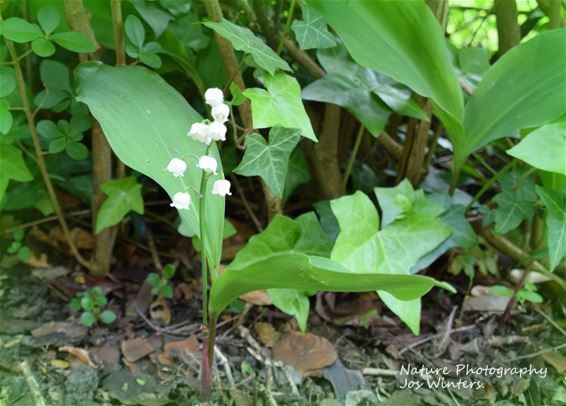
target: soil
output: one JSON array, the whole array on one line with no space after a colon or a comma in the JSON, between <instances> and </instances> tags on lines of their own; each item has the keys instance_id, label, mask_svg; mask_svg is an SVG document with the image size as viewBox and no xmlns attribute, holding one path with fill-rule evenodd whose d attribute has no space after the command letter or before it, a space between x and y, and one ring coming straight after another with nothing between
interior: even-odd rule
<instances>
[{"instance_id":1,"label":"soil","mask_svg":"<svg viewBox=\"0 0 566 406\"><path fill-rule=\"evenodd\" d=\"M438 291L428 295L423 303L422 332L416 336L379 305L372 295L321 294L312 300L309 332L326 340L315 338L311 345L313 350L337 352L322 354L323 366L313 370L307 365L296 365L296 370L271 358L279 341L298 328L292 319L268 306L233 306L221 321L218 334L213 403L221 405L432 405L566 405L564 374L566 370L564 320L549 322L550 306L517 307L506 322L501 321L501 312L489 311L489 306L501 306L487 298L481 311L462 311L461 295L450 296ZM139 271L138 281L118 282L106 286L111 307L118 314L118 320L109 326L94 326L88 330L78 324L78 315L71 312L61 288L81 280L81 275L68 271L51 279L40 278L28 268L17 266L0 272L0 405L33 406L43 399L44 405L191 405L200 403L199 381L201 338L197 284L175 280L176 285L185 284L164 306L171 316L171 322L165 325L159 315L128 310L140 297L136 294L147 271ZM514 368L501 375L468 375L464 380L475 383L473 388L430 388L428 382L459 382L454 370L459 363L474 368L487 366ZM405 367L436 369L415 371L411 376L399 376L398 371ZM519 368L527 368L532 374L519 376ZM301 359L305 349L293 358ZM38 391L32 393L33 381ZM323 364L327 358L332 365Z\"/></svg>"}]
</instances>

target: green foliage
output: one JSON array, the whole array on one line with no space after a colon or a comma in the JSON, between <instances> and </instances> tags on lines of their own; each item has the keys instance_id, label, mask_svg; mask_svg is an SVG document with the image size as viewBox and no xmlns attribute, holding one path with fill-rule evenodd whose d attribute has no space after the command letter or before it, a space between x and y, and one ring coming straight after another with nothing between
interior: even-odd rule
<instances>
[{"instance_id":1,"label":"green foliage","mask_svg":"<svg viewBox=\"0 0 566 406\"><path fill-rule=\"evenodd\" d=\"M11 145L5 144L0 141L0 202L2 201L10 180L21 182L31 181L33 177L26 164L23 158L21 150Z\"/></svg>"},{"instance_id":2,"label":"green foliage","mask_svg":"<svg viewBox=\"0 0 566 406\"><path fill-rule=\"evenodd\" d=\"M566 196L564 190L558 190L554 191L545 189L536 185L536 192L544 204L547 210L546 222L547 228L547 234L548 252L550 265L550 269L554 270L559 263L566 255Z\"/></svg>"},{"instance_id":3,"label":"green foliage","mask_svg":"<svg viewBox=\"0 0 566 406\"><path fill-rule=\"evenodd\" d=\"M79 79L78 100L88 105L91 112L99 122L115 154L127 165L133 169L150 177L165 189L170 196L179 191L186 191L192 195L193 202L198 202L197 192L201 178L201 171L194 165L188 165L188 169L183 177L173 177L165 169L172 158L190 154L200 156L204 154L206 146L185 136L193 122L201 121L201 117L191 108L183 97L156 74L141 67L116 68L97 64L84 64L75 71ZM211 196L207 201L205 224L207 243L212 266L216 266L220 261L221 247L223 231L224 199L218 196ZM180 215L199 236L199 211L198 204L193 204L190 210L180 210ZM214 180L222 178L221 168L219 164L219 174L211 177L208 183L210 192ZM213 146L212 153L216 160L220 161L217 149Z\"/></svg>"},{"instance_id":4,"label":"green foliage","mask_svg":"<svg viewBox=\"0 0 566 406\"><path fill-rule=\"evenodd\" d=\"M173 288L169 282L173 277L176 270L174 265L168 263L163 269L161 276L156 273L149 273L147 279L148 283L152 286L151 293L153 295L157 295L169 299L173 297Z\"/></svg>"},{"instance_id":5,"label":"green foliage","mask_svg":"<svg viewBox=\"0 0 566 406\"><path fill-rule=\"evenodd\" d=\"M110 324L116 320L116 314L110 310L102 310L108 304L108 300L105 295L104 295L100 286L97 286L85 292L80 292L69 302L69 306L73 312L78 312L82 311L80 318L80 323L86 327L91 327L98 321L104 324Z\"/></svg>"},{"instance_id":6,"label":"green foliage","mask_svg":"<svg viewBox=\"0 0 566 406\"><path fill-rule=\"evenodd\" d=\"M566 149L566 122L560 122L543 126L531 132L518 144L506 151L508 154L522 160L535 168L560 174L566 176L566 156L564 152Z\"/></svg>"},{"instance_id":7,"label":"green foliage","mask_svg":"<svg viewBox=\"0 0 566 406\"><path fill-rule=\"evenodd\" d=\"M22 18L12 17L4 21L1 26L1 34L6 38L17 43L22 43L29 42L42 37L42 32L39 26L28 22Z\"/></svg>"},{"instance_id":8,"label":"green foliage","mask_svg":"<svg viewBox=\"0 0 566 406\"><path fill-rule=\"evenodd\" d=\"M257 66L267 71L270 75L274 75L278 69L291 71L289 65L261 40L254 35L252 31L247 28L236 25L227 20L223 20L220 22L205 22L204 25L214 30L219 35L230 41L234 49L242 51L252 57Z\"/></svg>"},{"instance_id":9,"label":"green foliage","mask_svg":"<svg viewBox=\"0 0 566 406\"><path fill-rule=\"evenodd\" d=\"M144 214L144 209L143 200L141 192L142 187L137 181L136 176L131 176L126 178L108 181L100 187L102 192L106 194L107 198L101 206L97 217L96 230L95 232L98 233L104 229L119 223L131 210L140 214Z\"/></svg>"},{"instance_id":10,"label":"green foliage","mask_svg":"<svg viewBox=\"0 0 566 406\"><path fill-rule=\"evenodd\" d=\"M70 122L63 120L59 120L56 125L53 121L47 120L43 120L37 123L37 131L42 137L49 141L49 153L58 153L64 150L70 157L76 160L80 160L85 159L88 155L88 150L85 145L81 143L83 136L83 132L91 128L91 122L90 117L83 115L76 115L71 118Z\"/></svg>"},{"instance_id":11,"label":"green foliage","mask_svg":"<svg viewBox=\"0 0 566 406\"><path fill-rule=\"evenodd\" d=\"M28 261L31 257L31 252L30 248L26 246L24 241L25 233L24 229L18 229L12 233L12 241L6 250L6 254L14 255L21 261Z\"/></svg>"},{"instance_id":12,"label":"green foliage","mask_svg":"<svg viewBox=\"0 0 566 406\"><path fill-rule=\"evenodd\" d=\"M460 122L463 110L463 98L457 79L448 57L448 53L438 24L432 12L423 0L395 2L385 1L352 2L348 0L325 1L321 0L310 0L306 3L321 13L330 26L338 32L355 61L362 65L383 73L415 90L420 95L432 98L439 108L446 112L450 117L450 121Z\"/></svg>"},{"instance_id":13,"label":"green foliage","mask_svg":"<svg viewBox=\"0 0 566 406\"><path fill-rule=\"evenodd\" d=\"M380 229L378 213L370 199L364 194L358 191L354 195L342 197L331 202L331 206L340 226L340 231L330 258L352 272L372 274L381 274L398 275L409 274L412 267L416 265L419 259L440 245L451 233L450 228L435 217L413 211L406 211L406 214ZM409 302L397 298L389 293L378 289L378 294L385 304L407 324L415 334L418 334L420 317L420 300L416 299ZM391 210L387 205L381 204L383 211Z\"/></svg>"},{"instance_id":14,"label":"green foliage","mask_svg":"<svg viewBox=\"0 0 566 406\"><path fill-rule=\"evenodd\" d=\"M125 27L126 34L131 43L126 46L126 52L130 57L139 59L143 63L148 66L156 69L160 68L162 63L161 59L157 54L163 50L160 44L156 42L145 42L145 30L141 21L135 15L130 15L126 18Z\"/></svg>"},{"instance_id":15,"label":"green foliage","mask_svg":"<svg viewBox=\"0 0 566 406\"><path fill-rule=\"evenodd\" d=\"M287 174L287 170L289 166L289 160L291 153L299 141L301 134L300 130L285 128L277 126L270 130L268 143L260 134L251 134L246 137L246 152L241 162L234 170L235 173L246 176L259 176L264 180L271 191L276 197L282 198L285 190Z\"/></svg>"},{"instance_id":16,"label":"green foliage","mask_svg":"<svg viewBox=\"0 0 566 406\"><path fill-rule=\"evenodd\" d=\"M399 300L412 300L423 295L435 286L454 291L449 285L424 276L383 274L375 273L352 272L336 262L324 257L302 253L296 249L308 239L298 222L283 216L276 216L263 232L251 238L246 247L239 251L235 259L213 284L210 295L209 309L211 317L215 318L235 299L245 293L255 290L277 288L294 289L304 292L328 291L343 292L369 291L375 289L388 292Z\"/></svg>"},{"instance_id":17,"label":"green foliage","mask_svg":"<svg viewBox=\"0 0 566 406\"><path fill-rule=\"evenodd\" d=\"M333 34L328 32L327 25L321 15L312 8L303 4L301 7L303 20L295 20L292 25L292 28L296 35L296 39L299 44L301 49L305 50L315 48L319 49L335 47L336 41Z\"/></svg>"},{"instance_id":18,"label":"green foliage","mask_svg":"<svg viewBox=\"0 0 566 406\"><path fill-rule=\"evenodd\" d=\"M461 167L468 155L492 141L507 135L519 129L541 125L553 120L566 112L566 77L559 67L566 58L566 29L559 29L543 33L512 49L501 57L477 86L466 107L463 123L465 131L463 137L451 135L455 146L455 168Z\"/></svg>"},{"instance_id":19,"label":"green foliage","mask_svg":"<svg viewBox=\"0 0 566 406\"><path fill-rule=\"evenodd\" d=\"M538 303L543 303L543 298L537 292L536 285L531 283L527 283L517 292L516 296L517 300L523 305L527 302ZM513 290L505 286L501 285L495 285L491 287L491 292L497 296L508 297L513 297Z\"/></svg>"},{"instance_id":20,"label":"green foliage","mask_svg":"<svg viewBox=\"0 0 566 406\"><path fill-rule=\"evenodd\" d=\"M278 125L289 128L296 128L300 129L303 136L316 142L316 137L312 128L310 120L306 112L301 99L301 89L296 79L281 72L279 72L272 76L266 74L263 78L264 84L267 90L256 88L249 88L244 91L244 95L250 99L252 104L253 124L255 128L268 128L278 126Z\"/></svg>"}]
</instances>

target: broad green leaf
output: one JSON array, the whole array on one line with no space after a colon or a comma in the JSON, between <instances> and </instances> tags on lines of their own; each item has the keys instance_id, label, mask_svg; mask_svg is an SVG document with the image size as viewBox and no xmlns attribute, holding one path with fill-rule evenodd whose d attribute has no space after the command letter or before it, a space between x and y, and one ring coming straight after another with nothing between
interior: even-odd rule
<instances>
[{"instance_id":1,"label":"broad green leaf","mask_svg":"<svg viewBox=\"0 0 566 406\"><path fill-rule=\"evenodd\" d=\"M441 109L445 111L453 122L459 123L462 117L463 107L463 98L457 78L449 60L449 55L439 25L432 12L423 0L404 1L318 0L308 0L307 4L321 13L329 25L338 32L355 61L362 65L380 72L408 86L420 95L431 98Z\"/></svg>"},{"instance_id":2,"label":"broad green leaf","mask_svg":"<svg viewBox=\"0 0 566 406\"><path fill-rule=\"evenodd\" d=\"M251 238L246 247L239 251L235 259L215 282L211 290L209 307L211 318L217 319L220 314L230 303L241 295L250 291L264 289L296 289L300 291L362 292L378 289L386 291L401 300L412 300L423 295L436 285L453 292L452 286L427 277L410 275L388 275L351 272L339 264L327 258L307 255L294 250L295 245L301 238L301 227L297 222L282 216L277 216L262 233Z\"/></svg>"},{"instance_id":3,"label":"broad green leaf","mask_svg":"<svg viewBox=\"0 0 566 406\"><path fill-rule=\"evenodd\" d=\"M97 217L96 228L96 234L104 229L119 223L131 210L140 214L144 213L143 199L141 193L142 186L137 181L135 176L131 176L126 178L108 181L101 186L101 190L108 196L101 207Z\"/></svg>"},{"instance_id":4,"label":"broad green leaf","mask_svg":"<svg viewBox=\"0 0 566 406\"><path fill-rule=\"evenodd\" d=\"M332 250L331 259L339 263L352 272L372 274L384 274L399 275L408 274L418 260L441 244L451 233L450 228L437 219L430 216L408 211L403 218L397 220L380 230L378 213L370 199L360 191L352 195L333 200L331 206L340 226L340 233ZM420 308L420 301L415 298L411 303L398 303L400 299L378 289L378 293L386 305L406 323L415 334L419 332Z\"/></svg>"},{"instance_id":5,"label":"broad green leaf","mask_svg":"<svg viewBox=\"0 0 566 406\"><path fill-rule=\"evenodd\" d=\"M301 6L303 20L293 20L292 28L295 33L297 42L298 42L301 49L305 50L315 48L329 48L335 46L336 42L334 36L327 29L327 25L322 16L313 9L305 4Z\"/></svg>"},{"instance_id":6,"label":"broad green leaf","mask_svg":"<svg viewBox=\"0 0 566 406\"><path fill-rule=\"evenodd\" d=\"M1 34L9 40L19 43L29 42L44 36L39 26L32 24L21 18L15 17L11 17L4 21L1 26Z\"/></svg>"},{"instance_id":7,"label":"broad green leaf","mask_svg":"<svg viewBox=\"0 0 566 406\"><path fill-rule=\"evenodd\" d=\"M44 38L40 38L33 41L31 45L33 52L37 55L41 57L49 57L55 53L55 47L52 42Z\"/></svg>"},{"instance_id":8,"label":"broad green leaf","mask_svg":"<svg viewBox=\"0 0 566 406\"><path fill-rule=\"evenodd\" d=\"M46 35L50 35L58 26L60 22L60 13L54 6L48 5L43 7L38 11L37 18L39 24L45 33Z\"/></svg>"},{"instance_id":9,"label":"broad green leaf","mask_svg":"<svg viewBox=\"0 0 566 406\"><path fill-rule=\"evenodd\" d=\"M7 100L2 99L0 102L0 134L8 134L8 133L12 127L13 123L13 118L12 114L10 110L10 106Z\"/></svg>"},{"instance_id":10,"label":"broad green leaf","mask_svg":"<svg viewBox=\"0 0 566 406\"><path fill-rule=\"evenodd\" d=\"M556 123L543 126L530 133L518 144L506 151L508 154L525 162L534 167L545 171L557 173L566 176L566 123Z\"/></svg>"},{"instance_id":11,"label":"broad green leaf","mask_svg":"<svg viewBox=\"0 0 566 406\"><path fill-rule=\"evenodd\" d=\"M292 129L276 126L270 130L268 143L260 134L251 134L246 137L246 150L243 158L240 164L234 170L235 173L245 176L259 176L264 180L271 191L277 197L282 198L284 191L290 154L298 143L301 135L300 129Z\"/></svg>"},{"instance_id":12,"label":"broad green leaf","mask_svg":"<svg viewBox=\"0 0 566 406\"><path fill-rule=\"evenodd\" d=\"M143 25L139 19L134 15L130 15L126 18L125 25L125 31L128 38L137 48L141 48L143 46L145 39L145 31Z\"/></svg>"},{"instance_id":13,"label":"broad green leaf","mask_svg":"<svg viewBox=\"0 0 566 406\"><path fill-rule=\"evenodd\" d=\"M0 202L3 200L6 189L10 180L14 180L20 182L25 182L30 181L34 178L25 163L22 156L22 152L19 148L0 142Z\"/></svg>"},{"instance_id":14,"label":"broad green leaf","mask_svg":"<svg viewBox=\"0 0 566 406\"><path fill-rule=\"evenodd\" d=\"M546 226L547 224L547 241L549 254L550 270L554 270L566 255L566 197L564 191L552 191L536 186L536 191L547 209Z\"/></svg>"},{"instance_id":15,"label":"broad green leaf","mask_svg":"<svg viewBox=\"0 0 566 406\"><path fill-rule=\"evenodd\" d=\"M295 221L299 226L302 234L295 244L295 250L309 255L313 255L323 257L330 257L330 256L334 243L324 232L314 212L307 212L296 218Z\"/></svg>"},{"instance_id":16,"label":"broad green leaf","mask_svg":"<svg viewBox=\"0 0 566 406\"><path fill-rule=\"evenodd\" d=\"M298 187L310 180L310 175L308 165L300 145L293 150L289 159L289 163L283 197L283 201L287 201Z\"/></svg>"},{"instance_id":17,"label":"broad green leaf","mask_svg":"<svg viewBox=\"0 0 566 406\"><path fill-rule=\"evenodd\" d=\"M244 95L251 100L252 106L253 124L254 128L267 128L279 125L289 128L299 128L303 136L316 142L316 137L313 131L310 120L306 112L301 99L301 89L296 79L281 72L277 72L273 77L267 74L264 77L264 83L267 90L256 88L249 88L244 91Z\"/></svg>"},{"instance_id":18,"label":"broad green leaf","mask_svg":"<svg viewBox=\"0 0 566 406\"><path fill-rule=\"evenodd\" d=\"M64 32L54 34L49 38L60 46L64 48L73 52L83 53L94 52L97 50L90 38L83 33L79 32Z\"/></svg>"},{"instance_id":19,"label":"broad green leaf","mask_svg":"<svg viewBox=\"0 0 566 406\"><path fill-rule=\"evenodd\" d=\"M293 289L269 289L268 294L269 298L273 304L275 306L284 312L296 318L300 329L303 332L307 330L307 323L310 305L308 296L297 290Z\"/></svg>"},{"instance_id":20,"label":"broad green leaf","mask_svg":"<svg viewBox=\"0 0 566 406\"><path fill-rule=\"evenodd\" d=\"M229 41L235 49L250 55L258 66L273 75L279 69L288 71L292 71L288 64L281 58L268 46L260 39L256 37L252 31L247 28L236 25L227 20L223 20L220 22L203 22L204 25L214 30L219 35Z\"/></svg>"},{"instance_id":21,"label":"broad green leaf","mask_svg":"<svg viewBox=\"0 0 566 406\"><path fill-rule=\"evenodd\" d=\"M187 132L194 122L201 121L201 117L193 110L182 96L158 75L142 67L130 67L118 68L90 63L79 66L76 72L79 81L78 100L87 104L91 112L100 124L113 150L121 161L133 169L150 177L165 189L170 197L181 190L191 194L193 203L189 210L180 210L179 213L196 233L200 235L199 222L199 197L195 191L199 189L202 173L196 166L195 162L188 162L188 169L183 177L174 177L165 169L172 158L191 155L202 156L207 146L186 136ZM225 198L210 194L214 181L222 178L222 168L218 167L219 174L210 178L207 186L205 220L207 242L212 266L217 266L220 260ZM217 149L213 146L212 153L220 165L220 160Z\"/></svg>"},{"instance_id":22,"label":"broad green leaf","mask_svg":"<svg viewBox=\"0 0 566 406\"><path fill-rule=\"evenodd\" d=\"M566 29L556 29L538 35L530 40L515 47L503 55L490 69L476 88L466 107L463 122L465 132L463 137L453 138L455 157L454 166L459 169L471 153L494 140L511 134L518 129L533 127L550 122L566 112L566 75L564 75L563 62L566 58Z\"/></svg>"}]
</instances>

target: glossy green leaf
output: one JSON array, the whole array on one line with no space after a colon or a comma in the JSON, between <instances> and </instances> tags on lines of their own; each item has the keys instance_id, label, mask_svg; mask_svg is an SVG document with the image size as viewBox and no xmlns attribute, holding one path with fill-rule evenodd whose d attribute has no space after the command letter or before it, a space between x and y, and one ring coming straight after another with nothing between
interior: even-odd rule
<instances>
[{"instance_id":1,"label":"glossy green leaf","mask_svg":"<svg viewBox=\"0 0 566 406\"><path fill-rule=\"evenodd\" d=\"M18 148L11 145L5 144L0 141L0 202L3 200L6 189L10 180L21 182L31 181L34 178L23 160L22 151Z\"/></svg>"},{"instance_id":2,"label":"glossy green leaf","mask_svg":"<svg viewBox=\"0 0 566 406\"><path fill-rule=\"evenodd\" d=\"M536 186L536 191L543 202L547 210L546 222L547 228L547 240L549 255L550 269L554 270L566 255L566 197L564 191L552 191Z\"/></svg>"},{"instance_id":3,"label":"glossy green leaf","mask_svg":"<svg viewBox=\"0 0 566 406\"><path fill-rule=\"evenodd\" d=\"M2 98L11 95L16 88L16 83L14 70L10 68L0 68L0 98Z\"/></svg>"},{"instance_id":4,"label":"glossy green leaf","mask_svg":"<svg viewBox=\"0 0 566 406\"><path fill-rule=\"evenodd\" d=\"M288 64L281 58L268 46L260 39L256 37L252 31L247 28L236 25L227 20L223 20L220 22L203 22L204 25L214 30L216 33L229 41L235 49L250 55L258 66L273 75L279 69L288 71L292 71Z\"/></svg>"},{"instance_id":5,"label":"glossy green leaf","mask_svg":"<svg viewBox=\"0 0 566 406\"><path fill-rule=\"evenodd\" d=\"M137 0L132 1L132 2L136 10L152 29L155 35L155 37L159 37L164 31L167 27L170 21L174 19L172 15L166 12L160 8L153 2L149 2Z\"/></svg>"},{"instance_id":6,"label":"glossy green leaf","mask_svg":"<svg viewBox=\"0 0 566 406\"><path fill-rule=\"evenodd\" d=\"M1 34L9 40L19 43L29 42L44 36L39 26L28 22L22 18L12 17L4 21L1 26Z\"/></svg>"},{"instance_id":7,"label":"glossy green leaf","mask_svg":"<svg viewBox=\"0 0 566 406\"><path fill-rule=\"evenodd\" d=\"M128 38L137 48L141 48L143 46L145 39L145 30L141 21L134 15L129 15L126 19L124 27L125 27L125 31Z\"/></svg>"},{"instance_id":8,"label":"glossy green leaf","mask_svg":"<svg viewBox=\"0 0 566 406\"><path fill-rule=\"evenodd\" d=\"M515 130L536 126L550 122L566 112L566 77L563 73L563 62L566 58L566 29L558 29L539 34L530 40L515 47L506 53L491 67L470 98L466 107L463 121L465 132L464 137L453 138L455 157L454 167L460 168L469 154L494 140L512 134Z\"/></svg>"},{"instance_id":9,"label":"glossy green leaf","mask_svg":"<svg viewBox=\"0 0 566 406\"><path fill-rule=\"evenodd\" d=\"M303 4L301 7L302 13L302 20L293 20L292 29L295 33L297 42L299 43L300 48L304 50L316 48L329 48L336 45L335 36L328 31L326 23L321 15L309 6Z\"/></svg>"},{"instance_id":10,"label":"glossy green leaf","mask_svg":"<svg viewBox=\"0 0 566 406\"><path fill-rule=\"evenodd\" d=\"M251 238L246 247L239 251L235 259L215 282L211 290L209 307L211 317L215 320L230 303L241 295L250 291L262 289L283 288L307 291L363 292L378 289L389 292L400 300L411 300L423 295L436 285L453 292L452 286L427 277L410 275L389 275L352 272L339 264L327 258L307 255L296 251L295 247L302 237L301 226L291 219L277 215L262 233Z\"/></svg>"},{"instance_id":11,"label":"glossy green leaf","mask_svg":"<svg viewBox=\"0 0 566 406\"><path fill-rule=\"evenodd\" d=\"M276 126L270 130L268 143L260 134L253 134L246 136L246 150L243 158L239 165L234 170L235 173L245 176L259 176L264 180L271 191L274 195L280 198L283 196L289 163L289 157L299 141L301 134L300 129L292 129Z\"/></svg>"},{"instance_id":12,"label":"glossy green leaf","mask_svg":"<svg viewBox=\"0 0 566 406\"><path fill-rule=\"evenodd\" d=\"M96 47L88 36L81 32L64 32L54 34L49 38L60 46L64 48L73 52L83 53L94 52L96 51Z\"/></svg>"},{"instance_id":13,"label":"glossy green leaf","mask_svg":"<svg viewBox=\"0 0 566 406\"><path fill-rule=\"evenodd\" d=\"M55 53L55 47L51 41L47 39L43 38L38 38L40 39L33 40L31 45L32 47L32 51L37 55L41 57L49 57Z\"/></svg>"},{"instance_id":14,"label":"glossy green leaf","mask_svg":"<svg viewBox=\"0 0 566 406\"><path fill-rule=\"evenodd\" d=\"M144 213L143 199L141 193L141 184L138 183L135 176L131 176L126 178L108 181L101 186L101 190L108 196L101 207L97 217L96 228L96 234L104 229L119 223L131 210L140 214Z\"/></svg>"},{"instance_id":15,"label":"glossy green leaf","mask_svg":"<svg viewBox=\"0 0 566 406\"><path fill-rule=\"evenodd\" d=\"M38 11L37 18L39 24L45 33L46 35L50 35L59 25L60 21L60 13L54 6L48 5L43 7Z\"/></svg>"},{"instance_id":16,"label":"glossy green leaf","mask_svg":"<svg viewBox=\"0 0 566 406\"><path fill-rule=\"evenodd\" d=\"M76 71L79 80L78 99L88 105L91 112L101 125L112 148L120 160L130 167L150 177L165 189L170 196L183 190L191 194L193 203L189 210L179 210L180 214L193 230L199 235L198 196L195 190L199 189L202 172L196 166L196 162L188 162L188 169L183 177L175 177L165 170L171 158L192 155L200 156L205 153L206 145L193 140L185 134L194 122L201 121L201 117L193 110L182 96L158 75L142 67L133 67L118 68L91 63L81 65ZM218 174L209 179L206 196L205 218L207 242L212 266L217 266L220 260L225 199L210 193L214 181L222 178L222 169L219 164ZM216 147L213 145L212 154L220 165L220 160Z\"/></svg>"},{"instance_id":17,"label":"glossy green leaf","mask_svg":"<svg viewBox=\"0 0 566 406\"><path fill-rule=\"evenodd\" d=\"M530 133L518 144L506 151L508 154L525 162L534 167L545 171L557 173L566 176L566 123L556 123L543 126Z\"/></svg>"},{"instance_id":18,"label":"glossy green leaf","mask_svg":"<svg viewBox=\"0 0 566 406\"><path fill-rule=\"evenodd\" d=\"M450 63L447 48L438 23L432 12L423 0L397 1L308 0L307 4L321 13L329 25L338 32L355 61L362 65L383 73L399 82L405 84L422 96L429 97L457 123L461 121L463 109L463 99L459 84L453 68Z\"/></svg>"},{"instance_id":19,"label":"glossy green leaf","mask_svg":"<svg viewBox=\"0 0 566 406\"><path fill-rule=\"evenodd\" d=\"M264 75L264 83L267 90L256 88L249 88L244 91L244 95L251 100L252 106L253 124L254 128L267 128L279 125L289 128L299 128L303 136L316 142L316 137L313 131L310 120L306 112L301 99L301 89L296 79L279 71L274 76Z\"/></svg>"},{"instance_id":20,"label":"glossy green leaf","mask_svg":"<svg viewBox=\"0 0 566 406\"><path fill-rule=\"evenodd\" d=\"M287 201L292 195L295 190L301 185L309 181L310 179L310 175L308 165L300 145L294 149L289 159L289 163L283 196L283 201Z\"/></svg>"},{"instance_id":21,"label":"glossy green leaf","mask_svg":"<svg viewBox=\"0 0 566 406\"><path fill-rule=\"evenodd\" d=\"M331 259L339 263L351 271L359 273L400 275L408 274L418 260L441 244L451 233L450 228L439 220L430 216L410 211L402 218L396 220L380 231L379 226L379 217L376 209L370 199L360 191L352 195L333 200L331 206L340 226L340 233L332 250ZM402 303L388 292L383 292L378 288L378 293L386 305L406 323L415 334L419 332L420 308L420 301L416 299L409 303Z\"/></svg>"}]
</instances>

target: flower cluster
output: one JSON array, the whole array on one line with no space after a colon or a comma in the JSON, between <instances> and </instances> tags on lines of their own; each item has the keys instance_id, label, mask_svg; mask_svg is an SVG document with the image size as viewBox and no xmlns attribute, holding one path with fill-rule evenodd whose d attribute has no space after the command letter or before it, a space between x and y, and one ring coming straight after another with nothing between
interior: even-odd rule
<instances>
[{"instance_id":1,"label":"flower cluster","mask_svg":"<svg viewBox=\"0 0 566 406\"><path fill-rule=\"evenodd\" d=\"M217 88L211 88L206 91L204 95L206 103L211 106L211 115L214 121L205 120L204 122L194 123L187 134L191 139L210 145L212 141L225 141L227 129L224 123L228 120L230 109L224 102L223 91ZM196 166L205 172L204 176L210 174L217 175L217 162L215 158L211 156L205 155L199 158ZM166 170L176 177L184 176L188 164L183 160L179 158L173 158L169 163ZM174 194L170 206L179 209L189 209L191 202L191 197L189 193L185 192L179 192ZM230 189L231 183L227 180L216 180L210 193L224 197L231 194Z\"/></svg>"}]
</instances>

